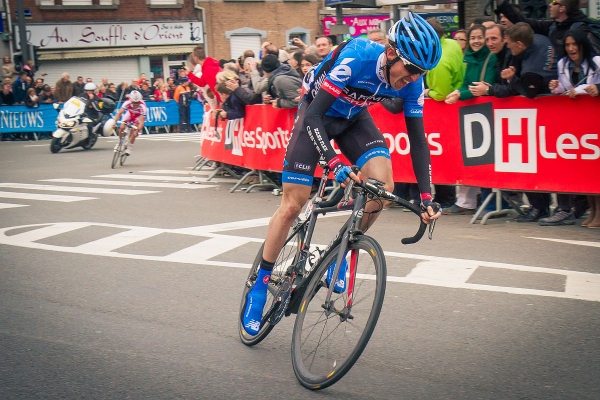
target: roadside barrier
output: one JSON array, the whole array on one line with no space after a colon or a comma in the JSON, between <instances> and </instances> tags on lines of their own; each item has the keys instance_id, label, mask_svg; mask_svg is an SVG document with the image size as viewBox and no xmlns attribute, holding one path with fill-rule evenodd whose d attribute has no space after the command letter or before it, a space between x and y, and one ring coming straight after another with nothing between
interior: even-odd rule
<instances>
[{"instance_id":1,"label":"roadside barrier","mask_svg":"<svg viewBox=\"0 0 600 400\"><path fill-rule=\"evenodd\" d=\"M56 128L56 119L58 115L58 110L55 110L52 104L41 104L37 107L33 108L22 105L6 106L7 105L0 106L0 134L7 133L32 132L53 132ZM177 102L173 101L165 102L146 102L148 109L148 113L145 124L146 127L158 127L179 126L179 106ZM190 124L195 125L199 125L203 122L204 106L197 100L195 99L190 102ZM121 105L117 104L117 109Z\"/></svg>"},{"instance_id":2,"label":"roadside barrier","mask_svg":"<svg viewBox=\"0 0 600 400\"><path fill-rule=\"evenodd\" d=\"M583 96L572 99L562 96L546 96L533 99L523 97L497 98L486 97L461 102L451 105L425 99L425 129L432 160L432 179L434 184L466 185L508 190L600 194L600 103L600 98ZM254 171L281 171L285 150L291 134L295 110L274 108L269 105L253 105L246 108L246 117L238 120L215 120L215 116L207 111L202 127L203 138L199 154L203 159L248 168ZM386 139L392 158L395 182L414 182L410 154L410 148L403 114L392 115L379 104L368 109Z\"/></svg>"}]
</instances>

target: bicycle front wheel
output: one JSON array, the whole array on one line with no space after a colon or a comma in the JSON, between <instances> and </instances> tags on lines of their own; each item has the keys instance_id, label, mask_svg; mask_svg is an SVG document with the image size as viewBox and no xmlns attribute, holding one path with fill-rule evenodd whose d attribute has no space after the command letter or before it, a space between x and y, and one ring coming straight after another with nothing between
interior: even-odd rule
<instances>
[{"instance_id":1,"label":"bicycle front wheel","mask_svg":"<svg viewBox=\"0 0 600 400\"><path fill-rule=\"evenodd\" d=\"M113 156L111 166L112 169L116 169L115 168L119 162L122 152L122 147L120 144L117 149L118 150L113 151Z\"/></svg>"},{"instance_id":2,"label":"bicycle front wheel","mask_svg":"<svg viewBox=\"0 0 600 400\"><path fill-rule=\"evenodd\" d=\"M360 236L356 241L349 243L345 258L348 266L345 278L345 287L341 293L332 290L330 302L326 304L326 297L328 293L327 280L328 269L336 260L339 250L339 245L334 247L324 255L313 275L302 300L293 330L292 349L292 361L295 374L302 385L313 390L323 389L335 383L347 373L357 360L365 348L376 325L384 299L386 278L386 267L384 255L380 246L372 237ZM335 280L329 279L333 285Z\"/></svg>"},{"instance_id":3,"label":"bicycle front wheel","mask_svg":"<svg viewBox=\"0 0 600 400\"><path fill-rule=\"evenodd\" d=\"M278 256L268 285L266 305L263 310L263 322L257 335L251 335L246 332L243 326L242 319L246 305L247 295L255 283L262 256L264 244L262 245L257 254L249 273L242 295L239 317L239 325L240 339L245 345L252 346L261 342L271 331L279 319L274 320L274 314L284 312L287 303L282 304L282 299L286 299L291 293L291 283L293 271L295 266L299 261L300 252L304 240L306 224L302 223L297 223L292 229L283 247Z\"/></svg>"}]
</instances>

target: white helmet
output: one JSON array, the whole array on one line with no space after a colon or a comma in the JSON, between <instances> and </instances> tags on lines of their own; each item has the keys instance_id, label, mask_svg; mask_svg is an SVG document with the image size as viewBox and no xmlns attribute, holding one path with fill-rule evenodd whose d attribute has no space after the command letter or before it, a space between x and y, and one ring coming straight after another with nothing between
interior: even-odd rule
<instances>
[{"instance_id":1,"label":"white helmet","mask_svg":"<svg viewBox=\"0 0 600 400\"><path fill-rule=\"evenodd\" d=\"M84 87L84 91L94 91L98 88L97 87L93 82L87 82Z\"/></svg>"},{"instance_id":2,"label":"white helmet","mask_svg":"<svg viewBox=\"0 0 600 400\"><path fill-rule=\"evenodd\" d=\"M136 103L142 101L142 96L140 92L136 90L134 90L130 92L129 96L129 100Z\"/></svg>"}]
</instances>

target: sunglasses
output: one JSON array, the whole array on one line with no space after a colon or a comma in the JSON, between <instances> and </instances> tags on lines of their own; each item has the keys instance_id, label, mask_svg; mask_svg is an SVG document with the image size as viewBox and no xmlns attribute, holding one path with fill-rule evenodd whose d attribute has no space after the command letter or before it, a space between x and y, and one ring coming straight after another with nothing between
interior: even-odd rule
<instances>
[{"instance_id":1,"label":"sunglasses","mask_svg":"<svg viewBox=\"0 0 600 400\"><path fill-rule=\"evenodd\" d=\"M410 75L422 75L426 73L427 71L421 68L402 57L400 55L399 57L405 68Z\"/></svg>"}]
</instances>

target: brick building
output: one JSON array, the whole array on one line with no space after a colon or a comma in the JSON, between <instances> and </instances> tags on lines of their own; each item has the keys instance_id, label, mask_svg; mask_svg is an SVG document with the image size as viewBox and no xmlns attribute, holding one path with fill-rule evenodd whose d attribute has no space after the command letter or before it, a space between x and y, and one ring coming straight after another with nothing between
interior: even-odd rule
<instances>
[{"instance_id":1,"label":"brick building","mask_svg":"<svg viewBox=\"0 0 600 400\"><path fill-rule=\"evenodd\" d=\"M261 43L267 40L279 46L285 46L293 36L298 36L308 43L325 30L325 19L335 16L335 8L324 7L324 0L23 0L23 4L28 42L36 48L40 74L45 73L47 82L55 82L62 72L70 72L72 79L78 75L98 80L106 78L115 83L129 81L142 73L154 78L173 75L194 46L202 44L210 55L218 59L237 58L245 49L253 49L257 54ZM17 0L2 0L6 15L3 42L0 46L0 55L19 53L19 40L17 11ZM392 5L376 8L344 8L344 15L364 16L366 21L393 16ZM423 11L448 11L456 7L450 3L439 6L415 7Z\"/></svg>"},{"instance_id":2,"label":"brick building","mask_svg":"<svg viewBox=\"0 0 600 400\"><path fill-rule=\"evenodd\" d=\"M314 0L300 1L279 0L258 2L236 1L146 0L23 0L28 40L36 49L40 73L47 73L47 82L55 82L63 71L69 72L73 76L80 75L98 80L105 77L114 82L129 81L143 72L154 77L173 75L195 45L201 45L215 58L237 58L243 50L252 49L258 52L263 41L268 40L283 46L292 34L310 39L319 32L319 8L322 2ZM7 0L5 4L7 14L13 18L8 23L14 35L10 36L11 53L20 52L16 0Z\"/></svg>"}]
</instances>

